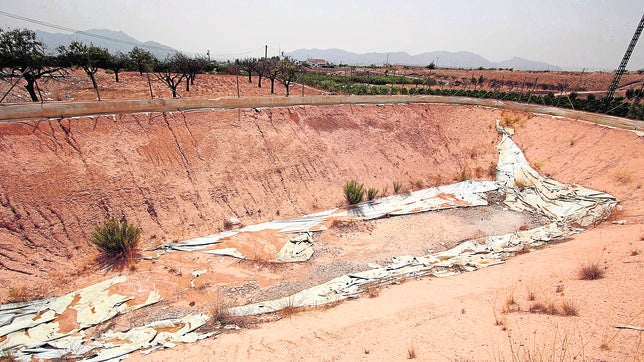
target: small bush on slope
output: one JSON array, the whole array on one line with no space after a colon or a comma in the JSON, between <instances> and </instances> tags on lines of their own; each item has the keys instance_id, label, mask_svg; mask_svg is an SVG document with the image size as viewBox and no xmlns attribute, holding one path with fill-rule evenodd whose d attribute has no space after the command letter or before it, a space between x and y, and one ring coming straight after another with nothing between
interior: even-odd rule
<instances>
[{"instance_id":1,"label":"small bush on slope","mask_svg":"<svg viewBox=\"0 0 644 362\"><path fill-rule=\"evenodd\" d=\"M345 184L343 189L345 197L348 203L352 205L361 202L363 199L365 194L364 185L362 184L358 184L355 180L351 180Z\"/></svg>"},{"instance_id":2,"label":"small bush on slope","mask_svg":"<svg viewBox=\"0 0 644 362\"><path fill-rule=\"evenodd\" d=\"M135 259L138 255L138 245L141 235L141 231L139 227L129 224L126 220L118 221L114 219L109 219L101 225L96 227L91 237L90 241L98 247L101 253L97 260L101 265L112 265L117 269L121 269L127 265L132 267Z\"/></svg>"}]
</instances>

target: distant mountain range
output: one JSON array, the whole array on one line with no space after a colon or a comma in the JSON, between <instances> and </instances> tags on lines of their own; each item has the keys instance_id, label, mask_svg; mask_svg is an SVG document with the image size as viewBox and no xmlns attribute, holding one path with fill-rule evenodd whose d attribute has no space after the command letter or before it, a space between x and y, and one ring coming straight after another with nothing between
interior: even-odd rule
<instances>
[{"instance_id":1,"label":"distant mountain range","mask_svg":"<svg viewBox=\"0 0 644 362\"><path fill-rule=\"evenodd\" d=\"M334 64L367 65L373 64L378 65L386 64L417 65L426 66L433 62L440 67L467 68L476 68L480 67L489 68L511 68L521 70L561 70L557 66L541 62L533 61L517 57L507 60L499 62L493 62L475 53L464 51L457 52L441 51L426 52L416 55L410 55L405 52L376 52L361 54L351 52L340 49L300 49L284 54L299 60L305 60L309 58L323 59Z\"/></svg>"},{"instance_id":2,"label":"distant mountain range","mask_svg":"<svg viewBox=\"0 0 644 362\"><path fill-rule=\"evenodd\" d=\"M151 41L142 42L121 31L115 31L104 29L90 29L85 31L68 34L52 33L40 30L35 31L37 38L41 40L46 46L47 52L54 52L57 47L61 45L67 46L73 41L80 41L87 44L91 43L96 46L106 48L112 53L121 52L126 53L133 49L135 46L149 51L159 59L163 59L167 56L177 52L173 48L157 42ZM92 34L92 36L86 34Z\"/></svg>"},{"instance_id":3,"label":"distant mountain range","mask_svg":"<svg viewBox=\"0 0 644 362\"><path fill-rule=\"evenodd\" d=\"M369 65L394 64L427 66L434 61L438 67L471 68L511 68L521 70L561 70L557 66L541 62L533 61L517 57L499 62L493 62L475 53L464 51L457 52L441 51L426 52L416 55L411 55L405 52L376 52L361 54L339 49L300 49L284 54L299 60L305 60L309 58L323 59L334 64ZM142 42L123 32L104 29L91 29L69 34L51 33L40 30L35 31L38 38L45 44L48 51L53 53L59 45L68 45L74 40L106 48L112 53L121 52L126 53L136 46L149 51L159 59L163 59L169 55L174 54L177 50L169 46L153 41Z\"/></svg>"}]
</instances>

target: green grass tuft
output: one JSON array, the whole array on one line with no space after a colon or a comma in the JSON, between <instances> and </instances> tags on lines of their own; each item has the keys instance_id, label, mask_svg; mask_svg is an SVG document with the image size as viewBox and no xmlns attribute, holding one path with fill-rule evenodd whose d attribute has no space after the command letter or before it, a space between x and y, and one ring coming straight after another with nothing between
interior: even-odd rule
<instances>
[{"instance_id":1,"label":"green grass tuft","mask_svg":"<svg viewBox=\"0 0 644 362\"><path fill-rule=\"evenodd\" d=\"M109 219L102 224L96 227L91 237L90 242L96 245L101 253L97 259L98 263L104 265L112 265L117 269L121 269L126 266L133 267L135 258L139 256L138 246L141 236L141 231L139 227L129 224L126 220L118 221L114 219Z\"/></svg>"}]
</instances>

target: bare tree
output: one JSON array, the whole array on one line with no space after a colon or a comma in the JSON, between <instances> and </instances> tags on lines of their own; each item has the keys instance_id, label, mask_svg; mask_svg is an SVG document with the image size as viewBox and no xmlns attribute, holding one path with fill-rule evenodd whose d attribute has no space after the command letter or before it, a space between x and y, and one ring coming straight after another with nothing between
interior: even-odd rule
<instances>
[{"instance_id":1,"label":"bare tree","mask_svg":"<svg viewBox=\"0 0 644 362\"><path fill-rule=\"evenodd\" d=\"M181 53L176 53L176 60L179 71L183 74L186 79L186 91L189 92L190 90L190 85L194 85L194 81L196 77L196 75L206 69L208 65L208 61L204 57L199 57L191 58Z\"/></svg>"},{"instance_id":2,"label":"bare tree","mask_svg":"<svg viewBox=\"0 0 644 362\"><path fill-rule=\"evenodd\" d=\"M262 80L263 76L265 76L268 70L270 63L269 59L265 58L261 58L263 59L258 59L256 65L255 69L258 75L258 88L262 88Z\"/></svg>"},{"instance_id":3,"label":"bare tree","mask_svg":"<svg viewBox=\"0 0 644 362\"><path fill-rule=\"evenodd\" d=\"M246 72L248 76L248 82L252 84L252 73L257 70L256 69L256 64L257 60L253 58L245 58L241 60L237 59L236 62L239 65L240 69Z\"/></svg>"},{"instance_id":4,"label":"bare tree","mask_svg":"<svg viewBox=\"0 0 644 362\"><path fill-rule=\"evenodd\" d=\"M177 89L180 84L186 76L180 69L181 55L178 53L161 62L157 62L154 66L154 73L157 79L167 86L172 92L173 99L178 96Z\"/></svg>"}]
</instances>

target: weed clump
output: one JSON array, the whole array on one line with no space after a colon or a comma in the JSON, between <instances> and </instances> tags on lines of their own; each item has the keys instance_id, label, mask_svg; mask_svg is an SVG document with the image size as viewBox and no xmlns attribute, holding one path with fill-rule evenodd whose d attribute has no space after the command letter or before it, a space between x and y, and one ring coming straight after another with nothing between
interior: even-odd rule
<instances>
[{"instance_id":1,"label":"weed clump","mask_svg":"<svg viewBox=\"0 0 644 362\"><path fill-rule=\"evenodd\" d=\"M356 180L351 180L345 184L343 189L345 197L348 203L352 205L356 204L362 201L365 195L364 184L358 184Z\"/></svg>"},{"instance_id":2,"label":"weed clump","mask_svg":"<svg viewBox=\"0 0 644 362\"><path fill-rule=\"evenodd\" d=\"M402 183L398 182L399 181L394 181L393 184L393 189L395 194L397 194L401 191L402 187Z\"/></svg>"},{"instance_id":3,"label":"weed clump","mask_svg":"<svg viewBox=\"0 0 644 362\"><path fill-rule=\"evenodd\" d=\"M367 189L366 195L368 200L370 201L376 198L379 192L380 191L376 188L372 188L374 187Z\"/></svg>"},{"instance_id":4,"label":"weed clump","mask_svg":"<svg viewBox=\"0 0 644 362\"><path fill-rule=\"evenodd\" d=\"M579 272L579 279L584 280L595 280L603 278L604 271L597 262L590 262L581 266Z\"/></svg>"},{"instance_id":5,"label":"weed clump","mask_svg":"<svg viewBox=\"0 0 644 362\"><path fill-rule=\"evenodd\" d=\"M139 256L138 243L139 245L141 234L141 229L134 225L128 224L127 220L118 221L114 219L109 219L102 224L96 227L91 237L90 242L97 246L101 253L97 259L98 263L106 266L111 265L117 269L121 269L126 266L133 267L134 259Z\"/></svg>"}]
</instances>

